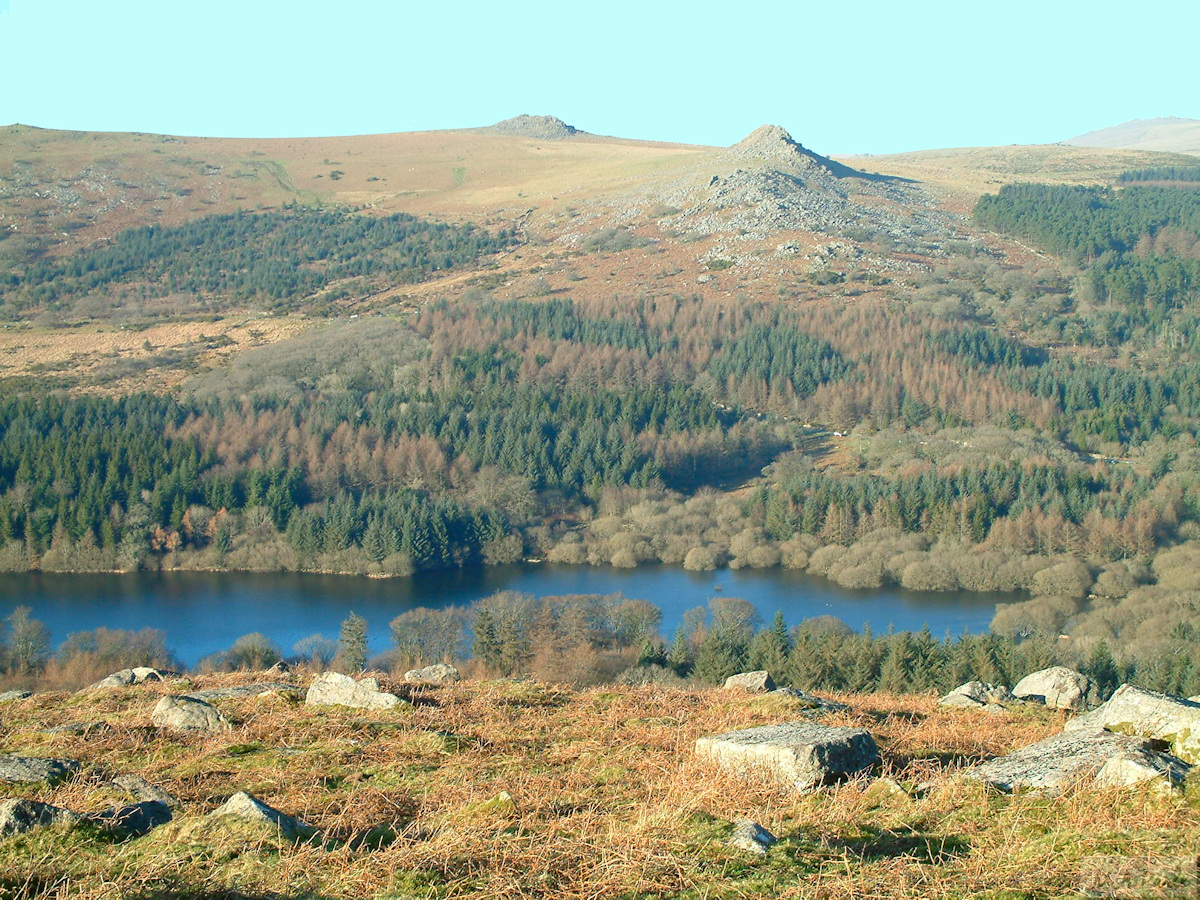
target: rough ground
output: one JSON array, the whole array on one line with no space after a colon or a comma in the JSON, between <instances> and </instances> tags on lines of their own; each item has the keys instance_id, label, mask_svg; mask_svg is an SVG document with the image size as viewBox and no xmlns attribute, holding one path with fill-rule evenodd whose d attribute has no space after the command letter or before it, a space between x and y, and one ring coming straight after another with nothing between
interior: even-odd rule
<instances>
[{"instance_id":1,"label":"rough ground","mask_svg":"<svg viewBox=\"0 0 1200 900\"><path fill-rule=\"evenodd\" d=\"M383 683L417 704L381 712L308 707L282 696L214 700L234 729L214 736L165 735L150 727L150 714L160 694L248 683L253 676L208 676L193 681L76 695L50 693L4 705L0 751L80 759L81 776L53 788L13 787L3 791L89 814L128 798L110 782L119 775L138 774L180 799L183 808L172 823L123 843L87 827L70 832L41 831L0 841L0 897L777 897L1053 897L1079 894L1088 884L1108 891L1178 875L1200 850L1198 802L1117 790L1070 789L1059 799L995 795L953 776L964 767L1059 731L1062 715L1042 708L989 714L937 708L935 697L842 696L848 711L822 714L819 722L868 728L880 742L883 775L901 786L863 779L805 794L723 773L691 752L696 737L801 717L788 698L651 687L573 689L529 682L470 681L437 689ZM321 839L297 844L205 816L241 789L318 829ZM750 818L781 839L761 857L725 846L735 821ZM51 727L99 720L112 727L48 733ZM935 784L927 794L911 796L923 781Z\"/></svg>"}]
</instances>

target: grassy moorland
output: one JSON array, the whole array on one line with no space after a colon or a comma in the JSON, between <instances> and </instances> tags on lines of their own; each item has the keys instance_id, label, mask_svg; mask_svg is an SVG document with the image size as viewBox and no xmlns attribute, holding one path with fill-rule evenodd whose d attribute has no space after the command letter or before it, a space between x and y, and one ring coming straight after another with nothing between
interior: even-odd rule
<instances>
[{"instance_id":1,"label":"grassy moorland","mask_svg":"<svg viewBox=\"0 0 1200 900\"><path fill-rule=\"evenodd\" d=\"M1184 797L1076 786L1057 799L996 795L954 777L964 767L1061 729L1061 715L1041 708L993 714L938 708L930 696L844 695L848 711L822 715L823 722L867 727L882 745L882 774L899 787L858 780L805 795L721 772L692 755L693 740L704 735L801 716L792 700L721 691L653 687L574 690L531 681L471 681L444 688L397 688L415 705L385 712L308 707L283 695L217 702L234 730L210 737L172 737L149 726L149 714L159 693L246 682L245 676L199 677L187 684L76 695L47 693L6 706L0 739L3 751L74 757L84 762L79 776L56 787L10 791L88 813L123 799L109 781L133 772L173 794L183 806L172 822L138 839L118 841L93 828L35 832L0 842L0 897L426 898L477 897L805 897L850 898L1165 896L1192 883L1200 820L1194 788ZM265 829L227 824L204 816L241 789L317 828L319 837L294 844ZM758 820L781 840L761 858L724 846L733 819ZM77 722L101 722L80 735L46 729Z\"/></svg>"}]
</instances>

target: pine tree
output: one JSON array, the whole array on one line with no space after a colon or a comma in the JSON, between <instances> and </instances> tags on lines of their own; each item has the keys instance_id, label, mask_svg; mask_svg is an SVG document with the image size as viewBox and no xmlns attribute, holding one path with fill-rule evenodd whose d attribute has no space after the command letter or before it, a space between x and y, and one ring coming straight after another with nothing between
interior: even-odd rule
<instances>
[{"instance_id":1,"label":"pine tree","mask_svg":"<svg viewBox=\"0 0 1200 900\"><path fill-rule=\"evenodd\" d=\"M367 653L367 623L365 619L351 611L342 623L338 647L338 658L341 667L353 673L361 672L366 669Z\"/></svg>"}]
</instances>

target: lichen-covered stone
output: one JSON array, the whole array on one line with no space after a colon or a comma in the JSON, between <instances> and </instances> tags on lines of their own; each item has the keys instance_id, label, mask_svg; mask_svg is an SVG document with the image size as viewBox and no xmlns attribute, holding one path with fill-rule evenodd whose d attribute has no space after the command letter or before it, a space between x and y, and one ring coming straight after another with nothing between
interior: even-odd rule
<instances>
[{"instance_id":1,"label":"lichen-covered stone","mask_svg":"<svg viewBox=\"0 0 1200 900\"><path fill-rule=\"evenodd\" d=\"M375 678L366 678L357 682L348 676L333 672L327 672L317 676L309 688L304 702L309 705L340 705L354 708L373 709L389 709L405 703L402 699L393 694L381 691Z\"/></svg>"},{"instance_id":2,"label":"lichen-covered stone","mask_svg":"<svg viewBox=\"0 0 1200 900\"><path fill-rule=\"evenodd\" d=\"M755 693L763 693L775 690L776 686L769 673L763 669L758 671L746 672L729 676L724 683L724 689L737 689Z\"/></svg>"},{"instance_id":3,"label":"lichen-covered stone","mask_svg":"<svg viewBox=\"0 0 1200 900\"><path fill-rule=\"evenodd\" d=\"M1097 730L1085 731L1067 731L968 769L963 775L984 782L1003 791L1027 790L1054 795L1059 793L1072 781L1094 776L1112 758L1131 751L1148 749L1143 739Z\"/></svg>"},{"instance_id":4,"label":"lichen-covered stone","mask_svg":"<svg viewBox=\"0 0 1200 900\"><path fill-rule=\"evenodd\" d=\"M297 818L286 814L264 803L246 792L237 792L224 804L209 814L213 817L231 817L244 821L268 826L274 829L285 838L294 839L311 836L315 831Z\"/></svg>"},{"instance_id":5,"label":"lichen-covered stone","mask_svg":"<svg viewBox=\"0 0 1200 900\"><path fill-rule=\"evenodd\" d=\"M137 685L152 682L162 682L176 674L149 667L134 667L115 672L82 690L86 692L100 689L117 688L130 685Z\"/></svg>"},{"instance_id":6,"label":"lichen-covered stone","mask_svg":"<svg viewBox=\"0 0 1200 900\"><path fill-rule=\"evenodd\" d=\"M152 725L166 730L178 732L217 733L230 730L231 726L227 719L215 708L206 702L187 696L164 696L159 701L152 713Z\"/></svg>"},{"instance_id":7,"label":"lichen-covered stone","mask_svg":"<svg viewBox=\"0 0 1200 900\"><path fill-rule=\"evenodd\" d=\"M173 816L171 808L164 802L157 800L147 800L106 810L92 817L95 822L116 835L126 838L135 838L144 836L154 829L170 822Z\"/></svg>"},{"instance_id":8,"label":"lichen-covered stone","mask_svg":"<svg viewBox=\"0 0 1200 900\"><path fill-rule=\"evenodd\" d=\"M759 823L749 819L742 819L736 821L731 835L727 843L734 848L758 855L765 855L771 846L777 842L777 838Z\"/></svg>"},{"instance_id":9,"label":"lichen-covered stone","mask_svg":"<svg viewBox=\"0 0 1200 900\"><path fill-rule=\"evenodd\" d=\"M1068 731L1099 729L1166 742L1175 756L1190 764L1200 763L1200 704L1125 684L1121 686L1107 702L1091 712L1071 720L1065 726Z\"/></svg>"},{"instance_id":10,"label":"lichen-covered stone","mask_svg":"<svg viewBox=\"0 0 1200 900\"><path fill-rule=\"evenodd\" d=\"M1054 666L1031 674L1022 679L1013 689L1012 694L1019 699L1042 703L1051 708L1067 710L1077 710L1082 708L1090 683L1086 676L1062 666Z\"/></svg>"},{"instance_id":11,"label":"lichen-covered stone","mask_svg":"<svg viewBox=\"0 0 1200 900\"><path fill-rule=\"evenodd\" d=\"M414 684L425 684L439 686L459 681L461 676L459 670L454 666L447 664L436 664L407 671L404 676L406 682Z\"/></svg>"},{"instance_id":12,"label":"lichen-covered stone","mask_svg":"<svg viewBox=\"0 0 1200 900\"><path fill-rule=\"evenodd\" d=\"M956 708L981 708L1008 702L1014 699L1013 694L1005 687L977 681L972 681L959 686L939 700L939 705Z\"/></svg>"},{"instance_id":13,"label":"lichen-covered stone","mask_svg":"<svg viewBox=\"0 0 1200 900\"><path fill-rule=\"evenodd\" d=\"M756 727L698 739L695 746L697 755L731 771L759 774L804 791L870 770L879 760L878 749L870 733L862 729L826 726L808 722L792 722L783 724Z\"/></svg>"},{"instance_id":14,"label":"lichen-covered stone","mask_svg":"<svg viewBox=\"0 0 1200 900\"><path fill-rule=\"evenodd\" d=\"M51 827L70 827L80 822L82 817L72 811L45 803L26 799L11 799L0 802L0 838L27 832L36 828Z\"/></svg>"},{"instance_id":15,"label":"lichen-covered stone","mask_svg":"<svg viewBox=\"0 0 1200 900\"><path fill-rule=\"evenodd\" d=\"M1095 778L1098 785L1109 787L1145 787L1165 793L1181 794L1190 766L1174 756L1142 748L1127 751L1107 760Z\"/></svg>"},{"instance_id":16,"label":"lichen-covered stone","mask_svg":"<svg viewBox=\"0 0 1200 900\"><path fill-rule=\"evenodd\" d=\"M76 759L25 757L14 754L0 754L0 782L7 783L32 784L43 782L52 785L64 780L77 772L81 765Z\"/></svg>"}]
</instances>

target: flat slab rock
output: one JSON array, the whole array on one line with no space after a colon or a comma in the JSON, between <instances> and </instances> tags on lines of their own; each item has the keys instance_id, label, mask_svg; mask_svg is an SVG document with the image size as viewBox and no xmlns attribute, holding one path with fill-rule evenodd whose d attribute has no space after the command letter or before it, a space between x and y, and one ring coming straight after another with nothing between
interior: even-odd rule
<instances>
[{"instance_id":1,"label":"flat slab rock","mask_svg":"<svg viewBox=\"0 0 1200 900\"><path fill-rule=\"evenodd\" d=\"M257 684L218 688L213 688L190 692L183 696L204 701L261 696L271 694L293 695L297 696L302 692L300 688L293 684L282 682L266 682Z\"/></svg>"},{"instance_id":2,"label":"flat slab rock","mask_svg":"<svg viewBox=\"0 0 1200 900\"><path fill-rule=\"evenodd\" d=\"M32 692L25 690L12 690L8 691L0 692L0 703L11 702L26 699L32 696Z\"/></svg>"},{"instance_id":3,"label":"flat slab rock","mask_svg":"<svg viewBox=\"0 0 1200 900\"><path fill-rule=\"evenodd\" d=\"M1107 702L1091 712L1068 721L1065 726L1066 731L1090 731L1099 729L1161 741L1169 744L1172 753L1190 765L1200 763L1200 703L1127 685L1121 686Z\"/></svg>"},{"instance_id":4,"label":"flat slab rock","mask_svg":"<svg viewBox=\"0 0 1200 900\"><path fill-rule=\"evenodd\" d=\"M963 772L964 776L982 781L1005 792L1027 790L1057 795L1072 781L1093 776L1101 770L1110 759L1131 753L1151 750L1145 739L1098 730L1087 731L1067 731L976 766Z\"/></svg>"},{"instance_id":5,"label":"flat slab rock","mask_svg":"<svg viewBox=\"0 0 1200 900\"><path fill-rule=\"evenodd\" d=\"M68 778L80 769L80 762L71 759L26 757L13 754L0 754L0 783L34 784L44 782L50 784L55 784Z\"/></svg>"},{"instance_id":6,"label":"flat slab rock","mask_svg":"<svg viewBox=\"0 0 1200 900\"><path fill-rule=\"evenodd\" d=\"M869 770L879 762L878 748L871 734L864 729L826 726L809 722L792 722L782 724L756 727L698 739L694 748L698 756L716 762L721 768L731 771L759 774L804 792Z\"/></svg>"},{"instance_id":7,"label":"flat slab rock","mask_svg":"<svg viewBox=\"0 0 1200 900\"><path fill-rule=\"evenodd\" d=\"M972 708L981 709L1002 704L1013 700L1014 696L1005 686L973 681L961 685L940 699L939 705L954 708Z\"/></svg>"}]
</instances>

